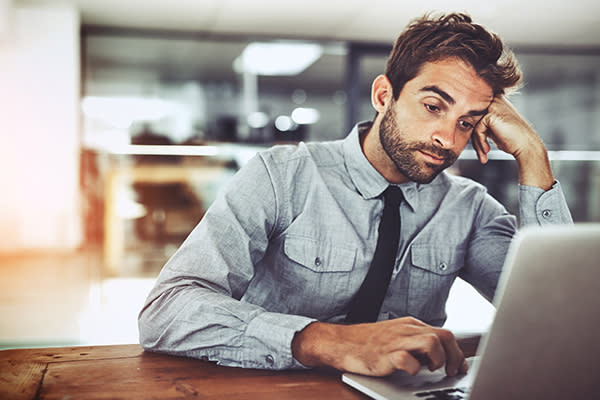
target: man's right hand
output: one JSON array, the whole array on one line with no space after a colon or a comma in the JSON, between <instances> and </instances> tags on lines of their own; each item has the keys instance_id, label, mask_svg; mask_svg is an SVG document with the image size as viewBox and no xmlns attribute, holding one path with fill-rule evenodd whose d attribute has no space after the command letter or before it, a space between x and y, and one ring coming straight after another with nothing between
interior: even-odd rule
<instances>
[{"instance_id":1,"label":"man's right hand","mask_svg":"<svg viewBox=\"0 0 600 400\"><path fill-rule=\"evenodd\" d=\"M318 322L312 323L296 334L292 342L292 353L296 360L306 366L328 366L344 371L376 376L386 376L397 370L403 370L414 376L424 365L433 371L444 366L448 376L453 376L459 373L466 373L468 367L463 353L451 332L447 330L431 326L411 317L405 317L392 320L352 325L342 325Z\"/></svg>"}]
</instances>

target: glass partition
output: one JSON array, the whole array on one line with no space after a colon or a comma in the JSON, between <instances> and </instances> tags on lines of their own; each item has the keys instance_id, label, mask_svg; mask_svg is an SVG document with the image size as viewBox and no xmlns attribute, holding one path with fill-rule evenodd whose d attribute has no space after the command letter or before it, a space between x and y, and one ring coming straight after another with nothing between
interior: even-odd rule
<instances>
[{"instance_id":1,"label":"glass partition","mask_svg":"<svg viewBox=\"0 0 600 400\"><path fill-rule=\"evenodd\" d=\"M103 247L105 264L110 274L147 272L153 276L201 218L220 188L236 170L260 149L274 144L313 140L339 139L345 135L344 121L346 102L344 71L345 67L346 45L342 43L263 38L196 37L184 34L88 28L83 33L83 86L82 107L83 135L82 184L85 195L86 241L99 243Z\"/></svg>"}]
</instances>

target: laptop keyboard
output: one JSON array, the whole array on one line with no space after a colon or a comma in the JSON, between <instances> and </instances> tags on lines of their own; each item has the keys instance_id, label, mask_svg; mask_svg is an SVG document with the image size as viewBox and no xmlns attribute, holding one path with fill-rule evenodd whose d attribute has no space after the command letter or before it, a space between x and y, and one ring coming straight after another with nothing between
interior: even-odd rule
<instances>
[{"instance_id":1,"label":"laptop keyboard","mask_svg":"<svg viewBox=\"0 0 600 400\"><path fill-rule=\"evenodd\" d=\"M415 393L416 396L425 400L457 400L466 399L468 388L447 388L449 389L444 389L429 391L419 392Z\"/></svg>"}]
</instances>

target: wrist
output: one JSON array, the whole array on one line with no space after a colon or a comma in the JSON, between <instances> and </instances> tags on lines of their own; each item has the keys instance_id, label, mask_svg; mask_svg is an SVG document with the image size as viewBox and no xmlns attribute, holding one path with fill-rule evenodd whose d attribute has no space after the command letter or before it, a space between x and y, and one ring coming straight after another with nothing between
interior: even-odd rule
<instances>
[{"instance_id":1,"label":"wrist","mask_svg":"<svg viewBox=\"0 0 600 400\"><path fill-rule=\"evenodd\" d=\"M293 357L299 362L305 366L310 367L314 367L322 365L318 356L318 326L319 322L313 322L300 331L296 332L292 340L291 348Z\"/></svg>"},{"instance_id":2,"label":"wrist","mask_svg":"<svg viewBox=\"0 0 600 400\"><path fill-rule=\"evenodd\" d=\"M339 340L339 336L337 330L344 326L319 322L313 322L300 331L295 334L291 345L293 357L299 362L307 367L330 366L336 366L336 361L334 356L335 352L335 345Z\"/></svg>"},{"instance_id":3,"label":"wrist","mask_svg":"<svg viewBox=\"0 0 600 400\"><path fill-rule=\"evenodd\" d=\"M544 190L549 190L555 182L552 172L547 150L540 140L527 147L527 151L522 151L514 154L516 160L518 165L519 173L519 183L522 185L538 187Z\"/></svg>"}]
</instances>

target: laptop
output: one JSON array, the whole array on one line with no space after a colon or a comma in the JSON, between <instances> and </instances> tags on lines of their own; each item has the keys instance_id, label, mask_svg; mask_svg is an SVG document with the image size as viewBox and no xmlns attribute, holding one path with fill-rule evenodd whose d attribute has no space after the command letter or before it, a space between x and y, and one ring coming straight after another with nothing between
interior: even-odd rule
<instances>
[{"instance_id":1,"label":"laptop","mask_svg":"<svg viewBox=\"0 0 600 400\"><path fill-rule=\"evenodd\" d=\"M349 373L342 374L342 381L375 399L467 399L471 400L522 399L600 399L600 223L569 226L529 227L518 232L509 249L494 302L496 309L495 317L488 333L483 337L476 357L468 360L471 365L467 375L446 377L443 369L431 372L424 368L414 377L399 371L387 377L370 377Z\"/></svg>"}]
</instances>

